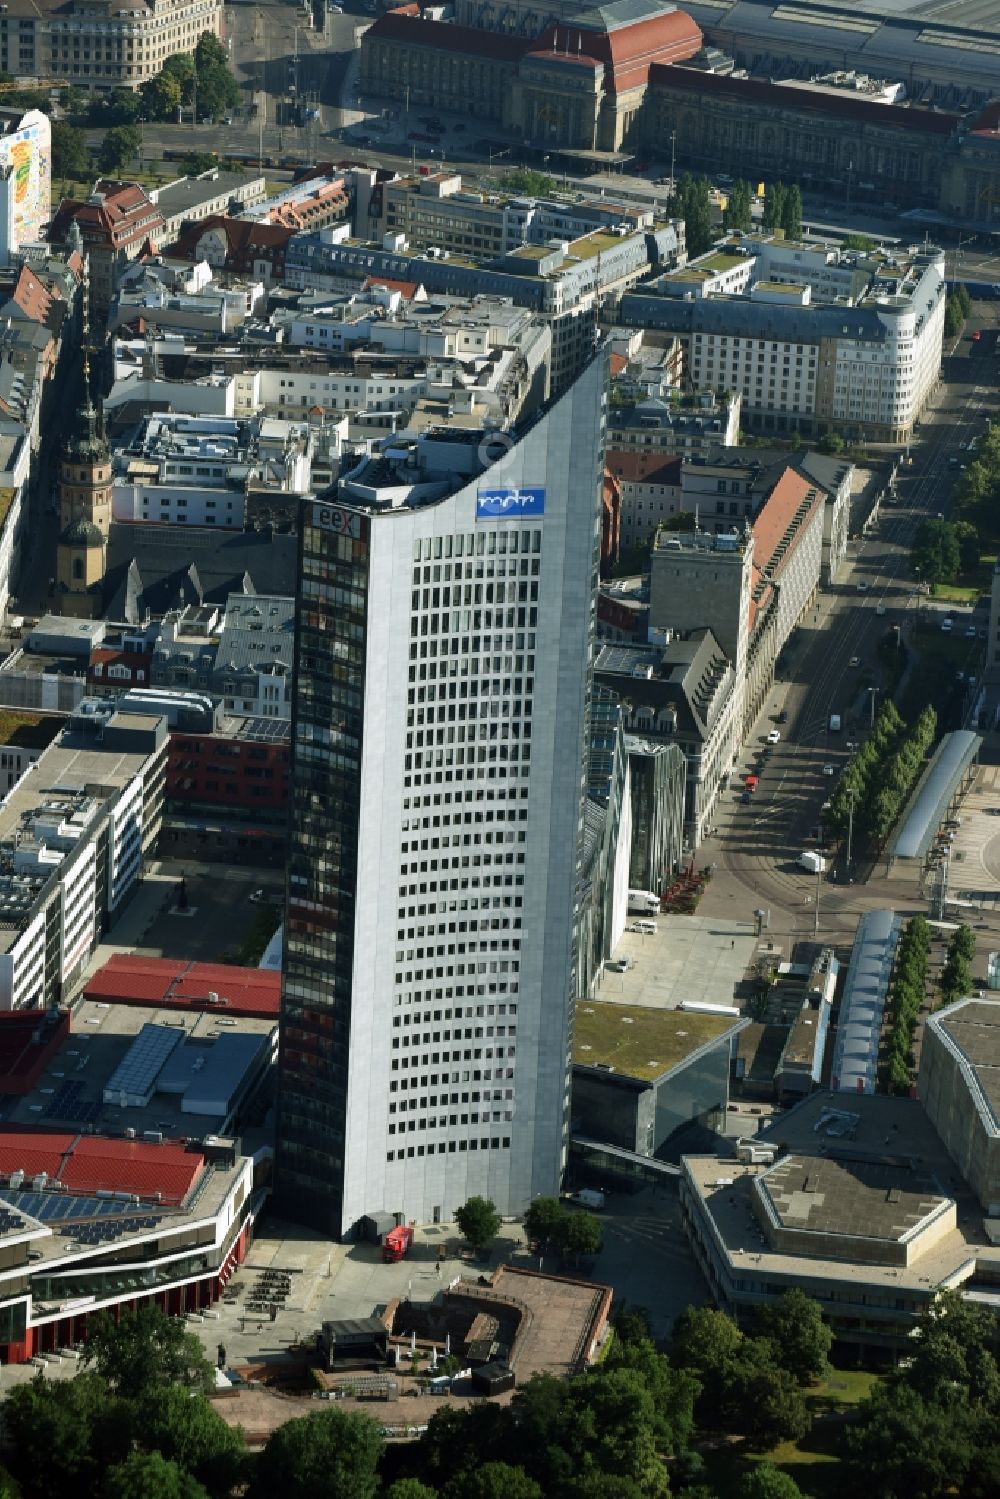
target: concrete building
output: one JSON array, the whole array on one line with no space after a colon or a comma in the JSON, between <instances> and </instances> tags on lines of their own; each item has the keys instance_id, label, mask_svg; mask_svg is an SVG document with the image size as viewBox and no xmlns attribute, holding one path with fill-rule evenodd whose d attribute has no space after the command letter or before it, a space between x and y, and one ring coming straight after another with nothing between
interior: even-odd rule
<instances>
[{"instance_id":1,"label":"concrete building","mask_svg":"<svg viewBox=\"0 0 1000 1499\"><path fill-rule=\"evenodd\" d=\"M148 196L158 209L163 221L161 243L172 245L185 229L217 215L251 213L266 200L267 190L264 177L237 171L227 171L215 167L195 176L183 176L161 187L150 188Z\"/></svg>"},{"instance_id":2,"label":"concrete building","mask_svg":"<svg viewBox=\"0 0 1000 1499\"><path fill-rule=\"evenodd\" d=\"M146 418L128 443L118 447L114 456L114 479L111 487L113 520L120 522L204 526L243 530L250 492L292 497L310 491L312 435L308 424L258 417L246 422L231 418L164 413Z\"/></svg>"},{"instance_id":3,"label":"concrete building","mask_svg":"<svg viewBox=\"0 0 1000 1499\"><path fill-rule=\"evenodd\" d=\"M633 835L631 794L629 780L630 762L625 746L622 706L614 693L597 683L592 689L587 802L584 815L583 855L580 869L577 919L575 993L581 995L593 993L607 960L611 957L620 939L627 920L630 860Z\"/></svg>"},{"instance_id":4,"label":"concrete building","mask_svg":"<svg viewBox=\"0 0 1000 1499\"><path fill-rule=\"evenodd\" d=\"M647 230L624 233L597 231L575 240L542 245L524 244L498 257L453 256L437 245L424 251L410 249L403 235L392 236L386 244L347 239L338 242L331 230L295 237L286 254L286 281L292 288L348 292L374 280L421 284L429 295L498 296L530 309L552 329L552 389L561 391L588 361L594 346L599 315L604 304L656 268L676 263L684 250L673 222Z\"/></svg>"},{"instance_id":5,"label":"concrete building","mask_svg":"<svg viewBox=\"0 0 1000 1499\"><path fill-rule=\"evenodd\" d=\"M702 44L702 34L683 10L647 0L613 0L607 4L577 11L569 26L547 25L533 36L484 31L480 19L474 27L434 21L401 10L382 15L363 35L361 55L361 84L365 92L405 101L408 108L431 104L497 123L540 146L568 148L586 152L617 152L629 137L645 99L651 66L692 58Z\"/></svg>"},{"instance_id":6,"label":"concrete building","mask_svg":"<svg viewBox=\"0 0 1000 1499\"><path fill-rule=\"evenodd\" d=\"M710 628L692 629L686 637L676 636L665 646L604 645L597 654L595 680L614 691L622 701L625 731L652 742L676 744L684 755L687 768L684 833L685 851L696 849L704 836L739 749L740 717L735 672L729 659Z\"/></svg>"},{"instance_id":7,"label":"concrete building","mask_svg":"<svg viewBox=\"0 0 1000 1499\"><path fill-rule=\"evenodd\" d=\"M109 712L78 715L0 803L0 1009L45 1008L68 998L103 931L112 924L141 874L143 857L153 848L161 821L166 753L166 724L161 720Z\"/></svg>"},{"instance_id":8,"label":"concrete building","mask_svg":"<svg viewBox=\"0 0 1000 1499\"><path fill-rule=\"evenodd\" d=\"M521 1212L534 1194L557 1192L568 1139L570 1028L576 907L587 791L593 618L599 551L607 367L603 351L517 440L496 453L473 432L432 429L399 451L393 445L340 480L336 502L306 502L302 526L276 1185L279 1208L340 1238L370 1212L395 1211L422 1222L444 1220L473 1192L489 1196L503 1212Z\"/></svg>"},{"instance_id":9,"label":"concrete building","mask_svg":"<svg viewBox=\"0 0 1000 1499\"><path fill-rule=\"evenodd\" d=\"M88 260L91 310L98 315L105 315L112 304L120 272L147 247L156 248L162 238L163 216L142 188L136 185L100 179L86 203L64 200L54 215L49 232L50 243L67 243L72 232L78 232Z\"/></svg>"},{"instance_id":10,"label":"concrete building","mask_svg":"<svg viewBox=\"0 0 1000 1499\"><path fill-rule=\"evenodd\" d=\"M743 426L764 433L798 431L808 435L834 430L851 437L883 442L906 443L940 375L945 290L943 254L939 249L919 250L906 256L872 256L746 238L733 245L731 254L715 251L681 271L622 296L619 316L622 323L660 330L680 338L685 354L685 379L695 388L718 385L741 392ZM743 295L689 294L692 278L719 262L732 260L747 283ZM814 282L828 280L833 271L843 272L844 285L855 289L822 301L822 284L814 296Z\"/></svg>"},{"instance_id":11,"label":"concrete building","mask_svg":"<svg viewBox=\"0 0 1000 1499\"><path fill-rule=\"evenodd\" d=\"M95 11L81 0L70 0L69 5L33 4L25 0L13 0L0 21L0 67L24 79L59 78L92 93L120 87L135 89L159 73L166 56L193 51L205 31L220 37L222 30L222 6L218 0L145 0L139 5Z\"/></svg>"},{"instance_id":12,"label":"concrete building","mask_svg":"<svg viewBox=\"0 0 1000 1499\"><path fill-rule=\"evenodd\" d=\"M453 254L470 254L478 257L504 255L524 244L546 245L554 239L572 241L597 231L635 232L654 228L661 217L652 207L581 192L545 199L464 187L460 174L441 170L424 176L407 176L376 184L359 202L354 221L355 237L384 242L384 234L403 234L409 243L425 247L439 244ZM683 234L683 224L673 220L679 239Z\"/></svg>"},{"instance_id":13,"label":"concrete building","mask_svg":"<svg viewBox=\"0 0 1000 1499\"><path fill-rule=\"evenodd\" d=\"M731 392L720 398L715 392L704 390L688 395L650 396L633 404L620 397L612 402L609 414L609 451L671 454L688 460L713 456L720 448L732 447L737 442L740 424L741 397Z\"/></svg>"},{"instance_id":14,"label":"concrete building","mask_svg":"<svg viewBox=\"0 0 1000 1499\"><path fill-rule=\"evenodd\" d=\"M632 842L629 869L629 887L635 889L659 891L666 877L679 867L684 853L685 799L687 772L685 754L678 744L660 743L634 735L625 735L625 748L628 756L631 805Z\"/></svg>"},{"instance_id":15,"label":"concrete building","mask_svg":"<svg viewBox=\"0 0 1000 1499\"><path fill-rule=\"evenodd\" d=\"M583 1000L577 1005L574 1032L572 1099L573 1133L591 1142L613 1145L642 1156L660 1156L676 1131L695 1123L722 1133L729 1099L730 1069L737 1035L749 1022L739 1018Z\"/></svg>"},{"instance_id":16,"label":"concrete building","mask_svg":"<svg viewBox=\"0 0 1000 1499\"><path fill-rule=\"evenodd\" d=\"M904 1353L917 1320L941 1289L978 1285L993 1300L1000 1256L984 1231L973 1200L919 1102L876 1095L845 1098L820 1091L780 1115L750 1143L746 1165L727 1156L689 1155L682 1160L681 1209L689 1239L717 1306L742 1321L794 1285L819 1302L842 1353L887 1360Z\"/></svg>"},{"instance_id":17,"label":"concrete building","mask_svg":"<svg viewBox=\"0 0 1000 1499\"><path fill-rule=\"evenodd\" d=\"M993 1220L1000 1212L1000 1117L997 1110L997 1080L1000 1057L1000 1002L990 999L967 998L926 1018L918 1081L920 1096L928 1115L962 1173L973 1188L983 1211Z\"/></svg>"},{"instance_id":18,"label":"concrete building","mask_svg":"<svg viewBox=\"0 0 1000 1499\"><path fill-rule=\"evenodd\" d=\"M294 602L291 598L247 594L231 595L223 608L195 605L166 615L150 643L150 681L154 686L191 689L219 697L226 713L259 718L289 719L291 715L291 683L294 641Z\"/></svg>"},{"instance_id":19,"label":"concrete building","mask_svg":"<svg viewBox=\"0 0 1000 1499\"><path fill-rule=\"evenodd\" d=\"M680 533L659 532L654 540L650 570L649 625L656 631L680 632L708 627L732 668L737 734L742 737L751 627L752 594L758 580L752 533L746 531L715 534L702 532Z\"/></svg>"},{"instance_id":20,"label":"concrete building","mask_svg":"<svg viewBox=\"0 0 1000 1499\"><path fill-rule=\"evenodd\" d=\"M659 527L682 511L682 458L673 455L665 457L655 449L649 452L624 451L609 446L606 456L608 471L619 487L621 497L620 512L620 543L623 550L651 543Z\"/></svg>"}]
</instances>

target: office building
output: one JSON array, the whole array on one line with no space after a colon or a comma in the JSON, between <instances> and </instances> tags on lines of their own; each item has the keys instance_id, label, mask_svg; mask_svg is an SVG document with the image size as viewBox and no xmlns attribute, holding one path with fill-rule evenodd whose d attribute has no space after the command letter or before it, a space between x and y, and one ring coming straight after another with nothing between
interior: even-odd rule
<instances>
[{"instance_id":1,"label":"office building","mask_svg":"<svg viewBox=\"0 0 1000 1499\"><path fill-rule=\"evenodd\" d=\"M361 79L364 90L419 106L431 104L495 122L547 148L563 147L585 152L617 152L627 139L645 99L651 67L691 58L702 46L702 33L685 12L656 0L614 0L577 11L569 25L546 24L537 32L517 36L484 29L481 17L471 26L448 24L399 9L380 17L364 34L361 52Z\"/></svg>"},{"instance_id":2,"label":"office building","mask_svg":"<svg viewBox=\"0 0 1000 1499\"><path fill-rule=\"evenodd\" d=\"M567 1143L576 914L588 781L590 685L601 525L606 357L601 350L564 394L516 438L492 444L487 434L444 428L384 447L341 480L336 499L304 502L301 535L276 1181L278 1209L340 1237L368 1213L386 1211L421 1221L447 1220L472 1193L490 1197L504 1213L522 1212L534 1195L557 1192Z\"/></svg>"},{"instance_id":3,"label":"office building","mask_svg":"<svg viewBox=\"0 0 1000 1499\"><path fill-rule=\"evenodd\" d=\"M940 377L945 293L943 252L933 246L900 254L872 254L747 236L734 239L686 267L621 296L620 322L678 337L684 350L685 381L696 389L719 386L742 394L742 426L758 432L799 432L810 435L833 430L861 440L906 443ZM732 285L717 286L723 274L732 276Z\"/></svg>"},{"instance_id":4,"label":"office building","mask_svg":"<svg viewBox=\"0 0 1000 1499\"><path fill-rule=\"evenodd\" d=\"M0 68L26 80L48 77L66 79L75 87L97 93L119 87L134 89L160 72L167 57L178 53L193 52L203 32L221 35L223 6L218 0L140 0L131 8L95 7L78 0L59 6L52 0L12 0L0 19Z\"/></svg>"}]
</instances>

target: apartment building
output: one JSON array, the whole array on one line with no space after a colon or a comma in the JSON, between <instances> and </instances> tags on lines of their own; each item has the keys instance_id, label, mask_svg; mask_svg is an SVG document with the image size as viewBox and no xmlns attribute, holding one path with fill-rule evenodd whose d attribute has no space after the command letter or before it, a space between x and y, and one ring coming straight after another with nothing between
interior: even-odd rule
<instances>
[{"instance_id":1,"label":"apartment building","mask_svg":"<svg viewBox=\"0 0 1000 1499\"><path fill-rule=\"evenodd\" d=\"M180 52L193 52L204 31L221 37L223 8L219 0L136 0L127 7L107 0L95 5L91 0L71 0L63 6L48 0L39 5L25 0L11 0L0 18L0 68L26 80L43 77L63 78L82 89L97 93L117 87L136 88L160 72L167 57Z\"/></svg>"},{"instance_id":2,"label":"apartment building","mask_svg":"<svg viewBox=\"0 0 1000 1499\"><path fill-rule=\"evenodd\" d=\"M568 1142L570 1053L577 905L589 771L590 673L601 524L606 358L602 350L517 441L490 448L487 434L442 427L384 448L341 479L336 500L304 502L301 530L286 937L283 978L276 1191L280 1211L342 1237L374 1210L426 1222L447 1220L471 1193L486 1195L505 1213L521 1212L534 1195L557 1193Z\"/></svg>"},{"instance_id":3,"label":"apartment building","mask_svg":"<svg viewBox=\"0 0 1000 1499\"><path fill-rule=\"evenodd\" d=\"M86 961L140 877L143 858L153 847L161 822L166 754L166 723L160 718L131 715L92 703L90 712L82 705L62 733L0 803L0 1009L47 1008L69 998Z\"/></svg>"},{"instance_id":4,"label":"apartment building","mask_svg":"<svg viewBox=\"0 0 1000 1499\"><path fill-rule=\"evenodd\" d=\"M716 386L741 393L743 426L766 433L798 431L808 435L834 430L856 439L898 443L907 441L940 375L945 293L943 252L933 247L902 256L831 250L821 261L818 251L748 240L735 247L742 274L746 273L746 290L741 295L687 294L691 276L697 275L701 261L621 298L620 321L677 335L684 348L686 381L694 388ZM838 293L823 290L831 280L831 254L842 258L845 289ZM796 254L801 256L797 282L790 279ZM820 277L820 293L814 293L812 275Z\"/></svg>"},{"instance_id":5,"label":"apartment building","mask_svg":"<svg viewBox=\"0 0 1000 1499\"><path fill-rule=\"evenodd\" d=\"M386 233L404 235L409 243L420 246L441 245L453 252L481 257L503 255L523 244L547 244L553 239L573 241L595 231L624 228L629 232L654 228L658 219L652 208L607 197L589 197L584 191L547 200L498 192L484 192L464 186L460 174L442 171L422 176L407 176L376 184L361 198L354 226L356 237L381 241ZM683 244L683 222L674 220L675 231Z\"/></svg>"},{"instance_id":6,"label":"apartment building","mask_svg":"<svg viewBox=\"0 0 1000 1499\"><path fill-rule=\"evenodd\" d=\"M625 732L652 743L676 745L684 755L686 770L684 809L684 851L695 851L705 836L719 798L738 754L741 734L741 696L737 674L714 632L708 628L693 628L685 635L674 635L665 646L603 645L595 662L595 681L613 691L621 700Z\"/></svg>"},{"instance_id":7,"label":"apartment building","mask_svg":"<svg viewBox=\"0 0 1000 1499\"><path fill-rule=\"evenodd\" d=\"M258 417L245 422L234 418L166 413L145 418L131 440L117 449L113 457L112 518L117 521L243 529L249 490L294 496L310 489L312 440L308 424Z\"/></svg>"},{"instance_id":8,"label":"apartment building","mask_svg":"<svg viewBox=\"0 0 1000 1499\"><path fill-rule=\"evenodd\" d=\"M340 242L328 231L295 237L286 254L286 282L295 289L349 291L374 279L422 284L428 294L507 296L517 305L529 308L552 329L552 390L561 392L589 360L597 338L598 317L603 306L656 267L674 264L682 250L675 225L668 224L646 231L609 230L591 233L575 240L543 245L523 244L497 257L458 256L437 245L424 251L410 248L404 235L392 236L386 245L347 238Z\"/></svg>"}]
</instances>

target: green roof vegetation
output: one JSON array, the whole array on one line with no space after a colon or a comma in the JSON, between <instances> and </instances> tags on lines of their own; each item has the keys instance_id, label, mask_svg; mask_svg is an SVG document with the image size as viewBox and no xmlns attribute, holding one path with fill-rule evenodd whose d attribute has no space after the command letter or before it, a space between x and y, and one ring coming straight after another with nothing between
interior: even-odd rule
<instances>
[{"instance_id":1,"label":"green roof vegetation","mask_svg":"<svg viewBox=\"0 0 1000 1499\"><path fill-rule=\"evenodd\" d=\"M586 1001L577 1004L573 1061L579 1065L612 1067L615 1073L645 1081L651 1081L674 1068L696 1050L726 1033L735 1023L735 1017Z\"/></svg>"},{"instance_id":2,"label":"green roof vegetation","mask_svg":"<svg viewBox=\"0 0 1000 1499\"><path fill-rule=\"evenodd\" d=\"M43 749L49 745L62 726L61 720L53 717L11 710L0 709L0 744L13 745L28 749Z\"/></svg>"},{"instance_id":3,"label":"green roof vegetation","mask_svg":"<svg viewBox=\"0 0 1000 1499\"><path fill-rule=\"evenodd\" d=\"M621 243L621 236L615 234L596 232L571 243L569 247L569 254L578 259L588 259L605 252Z\"/></svg>"},{"instance_id":4,"label":"green roof vegetation","mask_svg":"<svg viewBox=\"0 0 1000 1499\"><path fill-rule=\"evenodd\" d=\"M698 266L713 272L722 272L741 264L745 264L749 257L740 255L728 254L724 252L717 252L699 260Z\"/></svg>"}]
</instances>

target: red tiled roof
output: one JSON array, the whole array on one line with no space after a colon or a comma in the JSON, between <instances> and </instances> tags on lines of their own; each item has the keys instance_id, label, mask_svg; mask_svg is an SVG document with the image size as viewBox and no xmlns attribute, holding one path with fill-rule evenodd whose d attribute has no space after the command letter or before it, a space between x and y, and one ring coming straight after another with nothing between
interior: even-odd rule
<instances>
[{"instance_id":1,"label":"red tiled roof","mask_svg":"<svg viewBox=\"0 0 1000 1499\"><path fill-rule=\"evenodd\" d=\"M749 107L762 106L783 107L799 113L814 114L937 135L949 135L958 127L960 115L872 102L846 94L825 94L754 79L742 79L676 67L654 65L650 70L649 81L652 88L658 85L705 96L727 96L741 101Z\"/></svg>"},{"instance_id":2,"label":"red tiled roof","mask_svg":"<svg viewBox=\"0 0 1000 1499\"><path fill-rule=\"evenodd\" d=\"M536 45L533 40L425 19L398 9L382 15L366 32L366 39L393 41L409 46L427 47L497 60L516 62Z\"/></svg>"},{"instance_id":3,"label":"red tiled roof","mask_svg":"<svg viewBox=\"0 0 1000 1499\"><path fill-rule=\"evenodd\" d=\"M406 301L412 300L416 295L419 289L419 283L410 281L394 280L382 277L369 277L364 283L364 289L383 287L391 291L399 291Z\"/></svg>"},{"instance_id":4,"label":"red tiled roof","mask_svg":"<svg viewBox=\"0 0 1000 1499\"><path fill-rule=\"evenodd\" d=\"M658 451L643 451L609 448L606 454L606 461L609 471L623 483L650 483L676 485L680 483L682 459L679 455L666 455Z\"/></svg>"},{"instance_id":5,"label":"red tiled roof","mask_svg":"<svg viewBox=\"0 0 1000 1499\"><path fill-rule=\"evenodd\" d=\"M86 982L85 998L103 1002L226 1013L232 1016L264 1018L278 1017L280 1002L280 974L255 968L142 957L130 954L115 954ZM218 1006L208 1001L209 992L217 993L226 1003Z\"/></svg>"},{"instance_id":6,"label":"red tiled roof","mask_svg":"<svg viewBox=\"0 0 1000 1499\"><path fill-rule=\"evenodd\" d=\"M691 17L681 10L673 10L651 18L603 32L584 29L568 24L557 24L548 28L533 46L534 51L550 50L570 54L587 54L607 66L605 85L611 92L618 93L646 85L651 66L670 64L690 58L702 47L703 39L700 29Z\"/></svg>"},{"instance_id":7,"label":"red tiled roof","mask_svg":"<svg viewBox=\"0 0 1000 1499\"><path fill-rule=\"evenodd\" d=\"M628 360L624 355L613 353L610 356L610 372L612 379L621 373L627 368Z\"/></svg>"},{"instance_id":8,"label":"red tiled roof","mask_svg":"<svg viewBox=\"0 0 1000 1499\"><path fill-rule=\"evenodd\" d=\"M237 219L217 214L208 216L189 227L178 239L173 247L174 253L187 257L193 257L202 238L209 231L222 229L227 242L227 258L239 261L248 258L254 251L285 247L290 239L297 231L293 226Z\"/></svg>"},{"instance_id":9,"label":"red tiled roof","mask_svg":"<svg viewBox=\"0 0 1000 1499\"><path fill-rule=\"evenodd\" d=\"M157 1144L93 1136L80 1138L63 1166L60 1179L71 1191L92 1193L100 1189L128 1192L146 1196L159 1191L165 1203L182 1203L205 1167L203 1154L186 1150L184 1146L171 1143Z\"/></svg>"},{"instance_id":10,"label":"red tiled roof","mask_svg":"<svg viewBox=\"0 0 1000 1499\"><path fill-rule=\"evenodd\" d=\"M52 1057L70 1033L69 1011L56 1012L58 1018L53 1022L42 1019L37 1011L0 1011L0 1094L23 1096L30 1092Z\"/></svg>"},{"instance_id":11,"label":"red tiled roof","mask_svg":"<svg viewBox=\"0 0 1000 1499\"><path fill-rule=\"evenodd\" d=\"M758 609L771 591L771 586L764 576L779 545L793 521L800 506L812 495L812 502L805 518L822 502L821 495L812 482L791 468L787 468L773 487L753 522L754 568L760 579L752 591L749 613L749 626L752 630ZM771 575L776 577L792 554L793 548L789 547L783 560L771 570Z\"/></svg>"},{"instance_id":12,"label":"red tiled roof","mask_svg":"<svg viewBox=\"0 0 1000 1499\"><path fill-rule=\"evenodd\" d=\"M0 1130L0 1173L7 1176L18 1170L23 1170L28 1178L44 1172L53 1178L59 1173L65 1157L78 1137L73 1133L33 1131L21 1129Z\"/></svg>"},{"instance_id":13,"label":"red tiled roof","mask_svg":"<svg viewBox=\"0 0 1000 1499\"><path fill-rule=\"evenodd\" d=\"M41 323L45 322L51 309L53 296L27 265L22 265L20 269L11 293L11 298L31 320Z\"/></svg>"}]
</instances>

